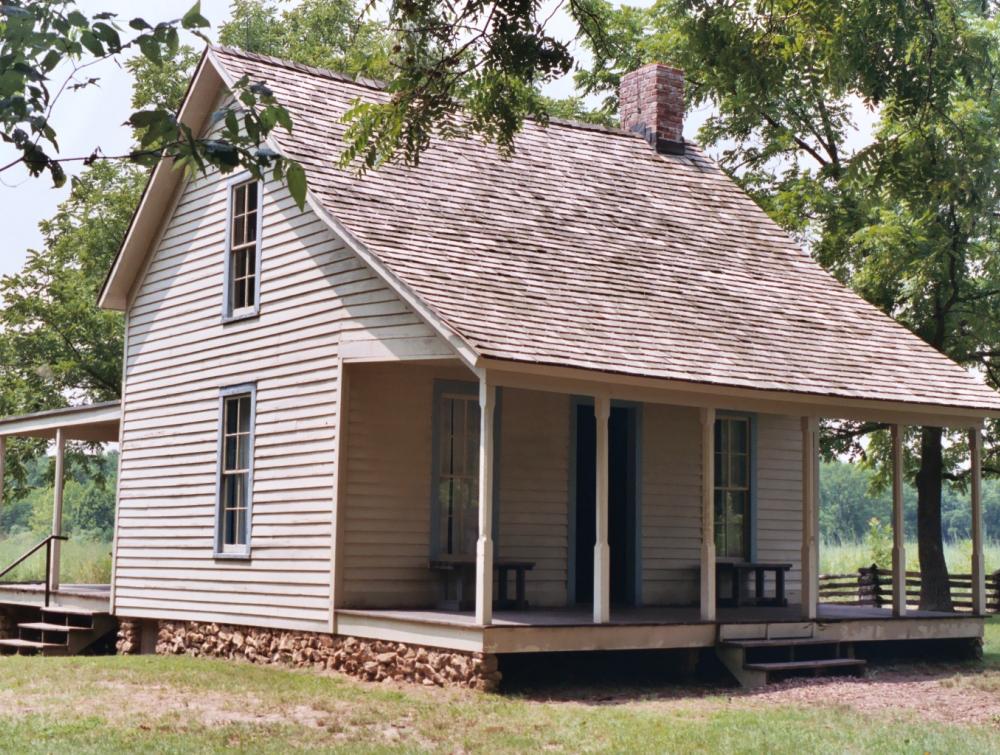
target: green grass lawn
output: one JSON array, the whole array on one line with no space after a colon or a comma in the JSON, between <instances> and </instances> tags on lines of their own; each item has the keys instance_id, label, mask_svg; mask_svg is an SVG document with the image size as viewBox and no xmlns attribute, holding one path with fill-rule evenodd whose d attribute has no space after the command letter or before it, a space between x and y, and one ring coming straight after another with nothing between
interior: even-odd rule
<instances>
[{"instance_id":1,"label":"green grass lawn","mask_svg":"<svg viewBox=\"0 0 1000 755\"><path fill-rule=\"evenodd\" d=\"M1000 752L1000 718L959 725L931 720L903 706L865 713L838 701L834 690L828 703L794 704L769 694L751 694L725 687L596 688L502 696L404 686L367 685L338 676L203 659L146 657L0 658L0 752L211 752L230 751L289 752L302 750L484 752L554 751L791 753L810 752ZM1000 621L989 626L985 663L938 669L940 680L929 683L966 699L979 694L986 701L1000 697ZM873 674L870 681L850 684L892 685L892 670Z\"/></svg>"}]
</instances>

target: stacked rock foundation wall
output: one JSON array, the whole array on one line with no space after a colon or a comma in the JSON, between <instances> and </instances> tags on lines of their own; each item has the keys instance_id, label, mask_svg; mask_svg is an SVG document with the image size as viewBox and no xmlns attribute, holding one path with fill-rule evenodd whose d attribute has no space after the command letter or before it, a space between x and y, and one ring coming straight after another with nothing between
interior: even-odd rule
<instances>
[{"instance_id":1,"label":"stacked rock foundation wall","mask_svg":"<svg viewBox=\"0 0 1000 755\"><path fill-rule=\"evenodd\" d=\"M275 664L337 671L367 681L391 681L419 683L428 686L455 686L494 692L498 688L501 677L495 655L442 649L410 644L307 632L181 621L160 621L156 626L156 654L200 656L243 660L260 664ZM149 623L119 618L118 652L124 654L137 653L148 644L142 633L153 629Z\"/></svg>"}]
</instances>

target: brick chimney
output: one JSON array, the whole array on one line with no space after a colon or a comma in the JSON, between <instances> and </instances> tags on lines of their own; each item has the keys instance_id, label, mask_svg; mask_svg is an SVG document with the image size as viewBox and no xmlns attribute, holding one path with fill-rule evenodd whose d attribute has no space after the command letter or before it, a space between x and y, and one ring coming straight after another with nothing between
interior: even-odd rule
<instances>
[{"instance_id":1,"label":"brick chimney","mask_svg":"<svg viewBox=\"0 0 1000 755\"><path fill-rule=\"evenodd\" d=\"M684 154L683 126L684 110L684 71L661 64L649 64L627 74L622 78L619 88L619 100L621 127L625 130L640 133L659 152L667 154Z\"/></svg>"}]
</instances>

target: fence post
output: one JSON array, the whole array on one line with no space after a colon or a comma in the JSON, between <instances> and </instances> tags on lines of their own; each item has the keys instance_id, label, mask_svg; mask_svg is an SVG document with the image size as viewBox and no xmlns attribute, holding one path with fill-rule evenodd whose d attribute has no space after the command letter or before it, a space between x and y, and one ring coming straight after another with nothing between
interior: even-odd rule
<instances>
[{"instance_id":1,"label":"fence post","mask_svg":"<svg viewBox=\"0 0 1000 755\"><path fill-rule=\"evenodd\" d=\"M992 612L996 613L1000 613L1000 570L996 570L992 575L994 592L992 607ZM991 607L988 600L987 605L987 612L990 612Z\"/></svg>"},{"instance_id":2,"label":"fence post","mask_svg":"<svg viewBox=\"0 0 1000 755\"><path fill-rule=\"evenodd\" d=\"M858 589L859 605L872 605L876 607L882 607L884 602L882 594L878 572L878 568L876 564L872 564L871 567L863 567L858 570Z\"/></svg>"}]
</instances>

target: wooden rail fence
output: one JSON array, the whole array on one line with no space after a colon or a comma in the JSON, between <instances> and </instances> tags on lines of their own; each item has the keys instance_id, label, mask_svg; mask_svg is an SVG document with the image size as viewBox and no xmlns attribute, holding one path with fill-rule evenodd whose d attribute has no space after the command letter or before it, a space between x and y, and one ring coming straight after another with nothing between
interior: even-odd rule
<instances>
[{"instance_id":1,"label":"wooden rail fence","mask_svg":"<svg viewBox=\"0 0 1000 755\"><path fill-rule=\"evenodd\" d=\"M892 574L890 569L881 568L874 564L849 574L823 574L819 576L819 598L821 602L846 603L876 607L891 606L893 597ZM956 574L949 577L952 599L955 610L972 610L972 578L970 574ZM991 613L1000 613L1000 570L986 576L986 612ZM915 606L919 603L921 576L920 572L907 571L905 580L908 605Z\"/></svg>"}]
</instances>

